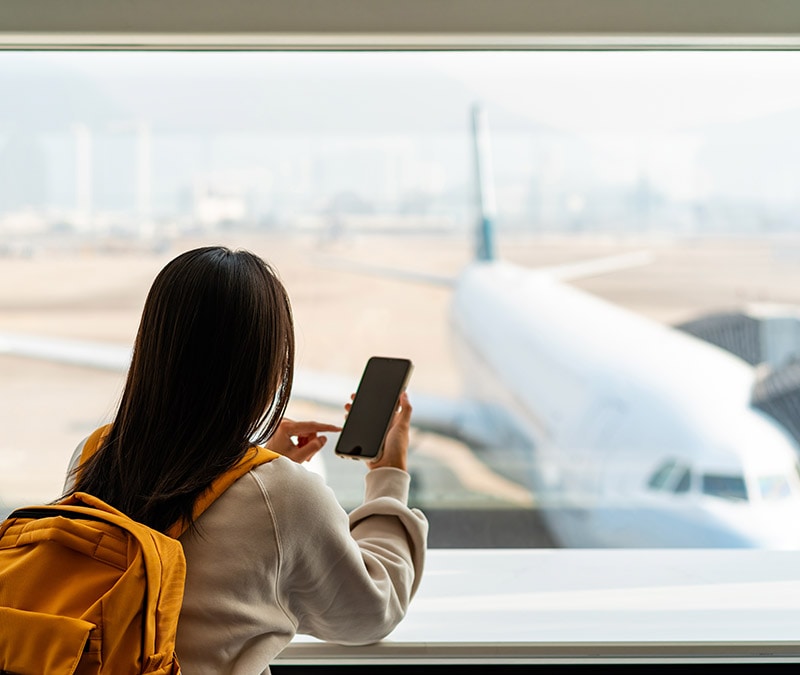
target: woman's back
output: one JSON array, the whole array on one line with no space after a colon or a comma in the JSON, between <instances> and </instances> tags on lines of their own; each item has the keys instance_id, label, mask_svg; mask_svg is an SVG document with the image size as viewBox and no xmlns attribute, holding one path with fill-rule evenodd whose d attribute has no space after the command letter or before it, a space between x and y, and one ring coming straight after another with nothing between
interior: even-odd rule
<instances>
[{"instance_id":1,"label":"woman's back","mask_svg":"<svg viewBox=\"0 0 800 675\"><path fill-rule=\"evenodd\" d=\"M411 408L404 394L388 431L382 457L369 463L364 503L348 516L319 477L300 467L326 444L322 432L339 430L339 426L311 421L297 422L284 417L291 391L294 365L294 327L288 295L273 269L253 253L208 246L178 255L159 272L147 296L119 409L99 450L70 474L69 489L91 493L133 518L163 532L181 521L192 523L181 539L186 553L187 577L177 641L178 657L186 673L261 673L297 631L346 644L370 643L384 637L402 618L422 575L428 524L421 512L407 507L409 479L406 467ZM241 477L192 524L193 507L215 479L236 464L255 442L283 455Z\"/></svg>"},{"instance_id":2,"label":"woman's back","mask_svg":"<svg viewBox=\"0 0 800 675\"><path fill-rule=\"evenodd\" d=\"M266 666L299 631L321 639L354 644L374 642L385 636L403 617L422 573L427 525L421 513L405 507L409 474L390 467L368 473L367 500L349 518L356 526L354 536L349 535L348 517L331 491L316 474L282 457L257 468L236 482L198 519L197 530L181 537L187 560L186 588L178 633L177 654L186 673L263 673Z\"/></svg>"}]
</instances>

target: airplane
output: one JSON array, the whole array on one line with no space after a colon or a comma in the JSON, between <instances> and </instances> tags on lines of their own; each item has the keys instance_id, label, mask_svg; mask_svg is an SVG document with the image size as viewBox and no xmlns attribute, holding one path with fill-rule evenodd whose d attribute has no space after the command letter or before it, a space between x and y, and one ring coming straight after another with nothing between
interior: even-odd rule
<instances>
[{"instance_id":1,"label":"airplane","mask_svg":"<svg viewBox=\"0 0 800 675\"><path fill-rule=\"evenodd\" d=\"M486 115L479 105L473 111L473 136L479 213L474 260L454 279L347 263L350 271L388 274L409 280L452 286L450 325L466 393L458 399L413 392L414 427L463 441L479 459L531 490L542 518L558 546L570 548L800 548L800 470L797 465L800 448L785 426L753 404L753 391L760 378L758 368L727 350L679 329L656 322L568 285L570 281L648 263L652 258L646 251L531 270L497 258L494 235L495 196L492 183ZM131 355L128 349L101 344L0 332L0 352L115 370L126 369ZM340 408L354 388L353 378L299 370L295 377L292 398Z\"/></svg>"},{"instance_id":2,"label":"airplane","mask_svg":"<svg viewBox=\"0 0 800 675\"><path fill-rule=\"evenodd\" d=\"M493 226L495 208L486 113L477 105L473 112L473 134L480 214L474 261L454 281L400 270L383 270L394 277L453 286L450 321L465 392L460 401L414 393L414 426L464 441L480 458L495 459L506 473L532 489L539 510L553 537L561 547L694 547L794 549L800 547L800 535L794 526L800 515L800 448L785 424L766 412L771 407L755 398L764 373L733 352L681 329L658 323L572 287L566 282L647 263L653 258L645 251L533 270L496 259ZM350 262L353 271L381 272L380 268ZM314 394L312 382L303 395L324 404L327 397Z\"/></svg>"}]
</instances>

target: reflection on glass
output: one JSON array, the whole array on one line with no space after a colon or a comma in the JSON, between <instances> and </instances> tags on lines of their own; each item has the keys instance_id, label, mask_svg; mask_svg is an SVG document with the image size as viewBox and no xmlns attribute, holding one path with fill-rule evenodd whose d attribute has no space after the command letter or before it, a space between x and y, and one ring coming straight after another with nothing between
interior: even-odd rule
<instances>
[{"instance_id":1,"label":"reflection on glass","mask_svg":"<svg viewBox=\"0 0 800 675\"><path fill-rule=\"evenodd\" d=\"M416 422L411 459L412 500L431 514L433 546L702 547L799 548L800 480L797 469L800 403L800 239L797 235L800 93L787 85L800 69L800 54L775 52L643 53L3 53L0 58L0 246L0 507L57 497L71 449L113 410L145 293L156 272L177 252L206 242L251 248L277 266L293 298L298 332L298 375L290 415L338 421L369 355L408 356L416 366L410 389ZM347 508L360 500L362 466L337 460L330 451L317 466ZM746 485L757 486L763 500L748 499ZM92 340L88 349L64 339Z\"/></svg>"},{"instance_id":2,"label":"reflection on glass","mask_svg":"<svg viewBox=\"0 0 800 675\"><path fill-rule=\"evenodd\" d=\"M785 477L779 475L777 476L762 476L758 478L758 485L762 498L766 500L777 500L790 498L792 494L791 486Z\"/></svg>"}]
</instances>

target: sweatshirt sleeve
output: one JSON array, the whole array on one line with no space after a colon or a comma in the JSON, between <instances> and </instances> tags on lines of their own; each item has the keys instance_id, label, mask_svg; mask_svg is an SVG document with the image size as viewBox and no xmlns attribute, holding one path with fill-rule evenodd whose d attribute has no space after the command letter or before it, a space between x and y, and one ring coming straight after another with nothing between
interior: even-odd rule
<instances>
[{"instance_id":1,"label":"sweatshirt sleeve","mask_svg":"<svg viewBox=\"0 0 800 675\"><path fill-rule=\"evenodd\" d=\"M302 514L294 513L303 520L298 532L287 531L280 515L276 513L276 524L281 552L280 588L284 609L297 622L297 632L311 635L323 640L352 645L373 643L388 635L404 617L422 576L425 558L428 523L422 512L407 506L410 477L406 471L385 467L367 472L364 502L348 515L339 504L331 490L316 476L312 476L313 488L304 491Z\"/></svg>"}]
</instances>

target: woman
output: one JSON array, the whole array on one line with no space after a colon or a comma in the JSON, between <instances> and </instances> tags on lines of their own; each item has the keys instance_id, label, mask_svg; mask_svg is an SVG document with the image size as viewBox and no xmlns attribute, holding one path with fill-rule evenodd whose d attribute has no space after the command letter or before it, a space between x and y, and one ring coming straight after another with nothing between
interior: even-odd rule
<instances>
[{"instance_id":1,"label":"woman","mask_svg":"<svg viewBox=\"0 0 800 675\"><path fill-rule=\"evenodd\" d=\"M166 265L155 280L146 300L119 409L100 448L77 469L80 445L73 458L69 490L92 493L137 520L163 532L182 519L191 521L193 504L215 478L237 463L255 442L283 455L250 471L231 486L180 537L187 560L186 586L177 635L177 653L184 673L267 673L269 663L298 632L345 644L363 644L380 640L400 622L421 579L428 523L422 513L406 506L409 482L406 463L411 408L405 395L390 427L382 457L368 465L364 503L347 516L324 481L301 465L325 445L324 432L340 428L315 422L297 422L283 418L291 391L294 362L293 321L288 297L274 270L255 254L208 246L183 253Z\"/></svg>"}]
</instances>

